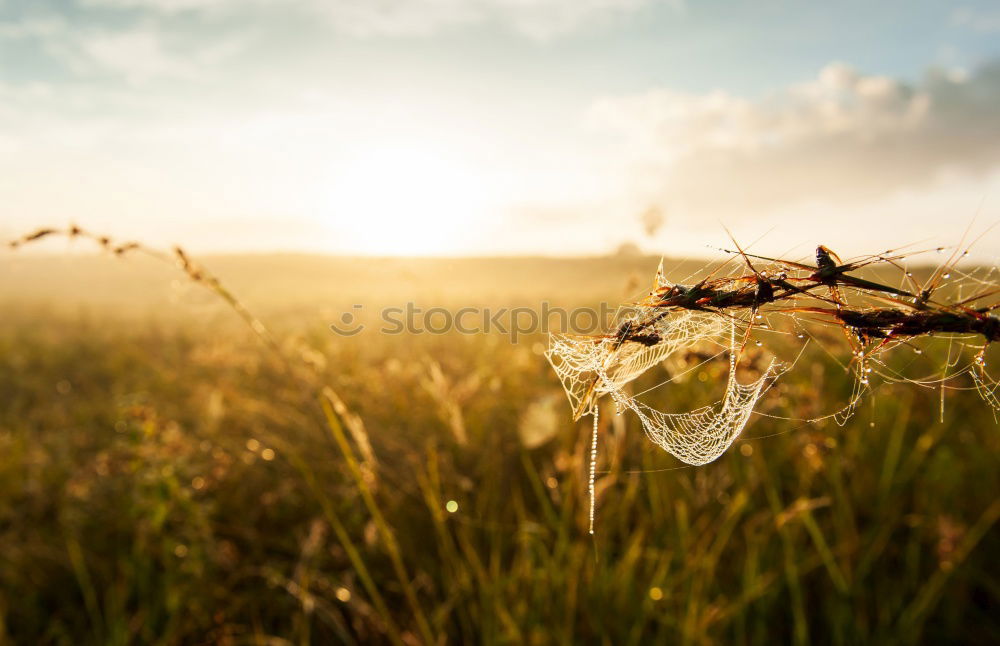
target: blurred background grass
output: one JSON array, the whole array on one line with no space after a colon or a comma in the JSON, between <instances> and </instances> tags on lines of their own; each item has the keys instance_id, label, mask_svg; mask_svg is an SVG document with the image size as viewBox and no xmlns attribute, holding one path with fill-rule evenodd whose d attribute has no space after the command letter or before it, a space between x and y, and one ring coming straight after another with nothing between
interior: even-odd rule
<instances>
[{"instance_id":1,"label":"blurred background grass","mask_svg":"<svg viewBox=\"0 0 1000 646\"><path fill-rule=\"evenodd\" d=\"M647 442L635 420L606 409L601 418L596 537L587 536L586 463L590 419L574 425L557 380L543 357L545 337L531 334L513 345L502 334L337 337L326 327L357 302L367 310L411 300L433 306L617 303L649 279L656 260L625 256L587 259L367 260L293 256L218 257L205 263L273 329L289 362L274 355L209 293L161 265L139 259L4 254L0 299L0 636L11 642L75 644L282 643L996 643L1000 638L998 431L991 410L972 392L949 392L941 422L939 392L905 385L882 385L846 425L798 423L757 416L734 447L714 464L688 468ZM851 377L809 354L767 397L762 413L806 418L834 410L850 398ZM681 412L712 401L711 385L726 372L723 360L653 393L655 404ZM636 386L639 390L665 378L661 371Z\"/></svg>"}]
</instances>

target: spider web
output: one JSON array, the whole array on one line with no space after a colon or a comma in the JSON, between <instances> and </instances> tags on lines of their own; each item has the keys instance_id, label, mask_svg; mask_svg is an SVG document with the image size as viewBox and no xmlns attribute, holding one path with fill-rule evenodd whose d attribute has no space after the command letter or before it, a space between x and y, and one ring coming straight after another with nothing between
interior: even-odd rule
<instances>
[{"instance_id":1,"label":"spider web","mask_svg":"<svg viewBox=\"0 0 1000 646\"><path fill-rule=\"evenodd\" d=\"M830 417L842 426L853 414L872 377L891 383L903 382L942 389L962 377L971 378L971 387L996 411L1000 411L1000 383L985 372L985 353L990 340L980 345L962 341L977 337L965 329L946 329L937 335L950 339L943 370L919 377L904 375L885 362L894 349L907 348L919 358L925 345L916 342L936 335L932 329L892 328L892 319L878 330L866 318L894 314L901 320L919 323L922 311L992 325L992 312L1000 306L997 266L959 267L972 245L963 246L935 248L943 261L924 279L917 279L907 266L911 257L926 254L932 250L903 253L894 251L842 261L824 247L817 248L817 265L822 254L840 272L835 282L818 283L816 266L728 251L746 262L750 272L738 268L720 276L726 262L691 288L667 282L661 264L648 298L618 309L615 334L600 336L552 334L546 355L567 394L575 419L597 412L597 400L608 394L620 409L634 412L650 440L688 465L702 465L717 459L744 430L759 400L773 382L797 362L798 356L788 364L773 358L756 380L742 384L737 378L737 365L752 330L774 331L769 319L792 324L798 338L818 343L818 336L805 328L815 326L845 333L853 357L840 367L855 376L849 403L833 413L807 419L772 417L814 423ZM718 402L686 412L664 412L639 401L627 388L633 380L672 357L682 357L709 342L729 355L729 372L725 393ZM752 291L763 282L783 291L779 298L758 300ZM958 366L964 353L978 352L973 361ZM875 282L846 274L863 269ZM684 300L700 288L697 299ZM737 330L743 341L737 349ZM959 354L951 356L954 341ZM921 273L931 271L925 261ZM835 353L823 348L836 361Z\"/></svg>"},{"instance_id":2,"label":"spider web","mask_svg":"<svg viewBox=\"0 0 1000 646\"><path fill-rule=\"evenodd\" d=\"M737 246L737 251L721 250L745 261L746 268L724 272L725 262L691 285L668 283L660 266L651 292L639 301L617 309L614 334L591 336L551 333L547 357L567 394L575 421L588 414L593 417L590 463L590 529L593 534L599 398L608 395L620 410L633 411L650 440L681 461L698 467L718 459L743 432L763 395L778 377L796 365L810 343L854 378L849 402L834 412L805 418L757 414L780 420L815 423L830 419L842 426L854 414L863 395L871 390L870 379L940 389L942 419L946 390L975 390L997 415L1000 411L1000 383L986 372L986 353L992 342L1000 339L1000 273L995 266L959 267L970 251L959 247L934 249L939 255L951 250L950 256L931 270L926 261L910 270L908 259L928 251L902 253L893 250L843 261L823 245L817 248L815 264L748 254ZM715 346L707 361L728 353L729 367L724 395L717 402L686 412L665 412L639 401L638 396L671 382L681 373L635 395L629 384L658 364L687 364L686 355L704 358L703 346ZM798 352L789 362L771 358L755 380L741 384L736 373L749 340L762 333L786 335L776 348ZM960 378L972 379L970 388L951 385ZM824 336L840 345L840 351L820 340ZM948 351L944 357L929 351L935 348ZM747 363L760 366L759 354ZM913 371L929 371L915 378ZM944 348L935 339L948 340Z\"/></svg>"},{"instance_id":3,"label":"spider web","mask_svg":"<svg viewBox=\"0 0 1000 646\"><path fill-rule=\"evenodd\" d=\"M577 417L595 413L597 398L609 394L621 410L631 410L639 418L647 438L688 465L704 465L720 457L744 429L759 398L784 370L783 364L772 359L761 376L749 383L740 383L736 375L738 350L736 342L737 322L713 313L676 311L654 308L641 311L623 307L619 312L619 322L644 321L658 342L650 346L634 341L622 342L618 339L553 335L546 355L560 379ZM725 393L720 401L688 412L672 413L661 412L641 402L627 392L627 384L674 353L686 350L706 341L720 344L723 336L728 336L729 370Z\"/></svg>"}]
</instances>

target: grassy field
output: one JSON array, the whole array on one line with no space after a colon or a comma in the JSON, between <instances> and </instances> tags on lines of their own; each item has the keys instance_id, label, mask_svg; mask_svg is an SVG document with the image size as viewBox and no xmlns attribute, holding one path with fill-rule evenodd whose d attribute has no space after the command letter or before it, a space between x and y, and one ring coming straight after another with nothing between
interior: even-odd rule
<instances>
[{"instance_id":1,"label":"grassy field","mask_svg":"<svg viewBox=\"0 0 1000 646\"><path fill-rule=\"evenodd\" d=\"M942 417L939 391L904 385L881 385L844 426L754 417L744 436L720 460L703 467L687 467L646 441L635 420L605 409L601 422L596 536L587 534L589 419L573 425L566 400L543 355L545 336L529 334L514 345L502 333L336 337L327 327L354 302L370 308L411 300L443 306L617 303L656 267L651 258L376 261L283 256L210 258L205 262L273 331L281 353L272 351L210 294L167 267L136 259L5 255L0 273L0 639L24 644L589 643L997 643L1000 639L999 433L991 410L973 391L948 392ZM764 398L762 413L808 418L837 409L850 397L851 377L811 353ZM711 385L726 374L725 360L708 364L653 396L664 409L684 411L713 401Z\"/></svg>"}]
</instances>

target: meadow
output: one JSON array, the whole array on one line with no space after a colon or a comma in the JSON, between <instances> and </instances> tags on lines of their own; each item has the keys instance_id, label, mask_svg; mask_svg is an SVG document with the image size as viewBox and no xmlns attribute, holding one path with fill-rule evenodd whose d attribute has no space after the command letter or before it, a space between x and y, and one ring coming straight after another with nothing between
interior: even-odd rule
<instances>
[{"instance_id":1,"label":"meadow","mask_svg":"<svg viewBox=\"0 0 1000 646\"><path fill-rule=\"evenodd\" d=\"M333 334L328 327L355 303L370 317L379 307L410 301L445 307L615 304L647 283L658 258L356 259L307 256L219 256L203 261L269 328L277 347L268 346L210 291L154 260L73 254L35 255L4 251L0 267L0 640L24 644L639 643L997 643L1000 639L1000 536L995 527L1000 515L1000 437L992 410L972 391L941 392L905 384L881 384L842 427L831 420L810 424L757 415L734 446L716 462L698 468L684 465L649 442L634 419L608 408L601 415L596 534L587 534L589 419L574 424L558 381L544 358L545 335L529 334L513 343L504 334ZM854 379L816 350L804 356L763 401L762 414L809 418L834 410L849 398ZM713 400L712 389L729 367L723 361L706 363L653 396L666 410L689 410ZM669 266L683 278L694 262Z\"/></svg>"}]
</instances>

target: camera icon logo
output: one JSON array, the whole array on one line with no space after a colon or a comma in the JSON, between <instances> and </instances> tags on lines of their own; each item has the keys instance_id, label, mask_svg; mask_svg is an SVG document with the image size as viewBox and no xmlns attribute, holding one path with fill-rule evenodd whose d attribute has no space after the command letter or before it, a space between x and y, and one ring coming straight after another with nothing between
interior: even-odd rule
<instances>
[{"instance_id":1,"label":"camera icon logo","mask_svg":"<svg viewBox=\"0 0 1000 646\"><path fill-rule=\"evenodd\" d=\"M346 311L341 314L339 323L333 323L329 326L333 332L342 336L353 336L359 333L365 328L364 324L356 323L356 316L364 306L355 303L350 311Z\"/></svg>"}]
</instances>

